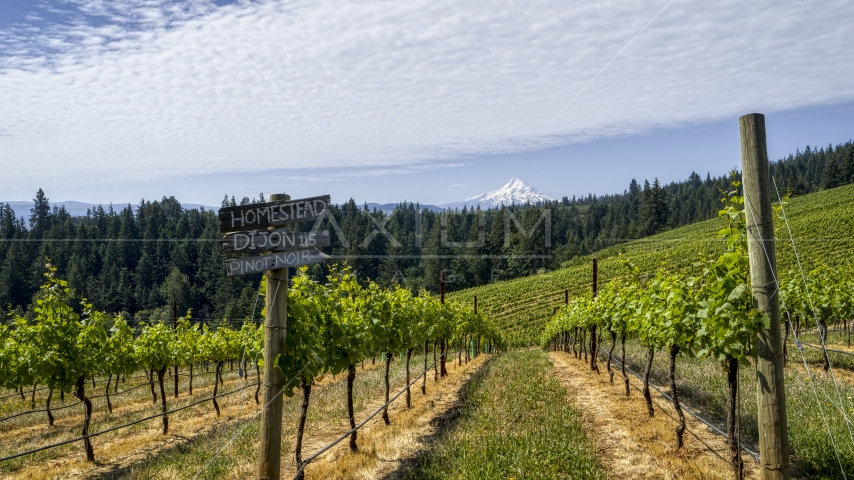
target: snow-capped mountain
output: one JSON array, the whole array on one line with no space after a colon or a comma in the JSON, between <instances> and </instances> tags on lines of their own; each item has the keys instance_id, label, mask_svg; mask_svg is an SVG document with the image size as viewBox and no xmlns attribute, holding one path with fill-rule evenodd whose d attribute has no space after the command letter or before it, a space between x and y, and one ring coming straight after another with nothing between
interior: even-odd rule
<instances>
[{"instance_id":1,"label":"snow-capped mountain","mask_svg":"<svg viewBox=\"0 0 854 480\"><path fill-rule=\"evenodd\" d=\"M517 205L529 203L534 204L546 201L550 201L554 199L539 192L518 178L512 178L509 182L499 189L494 191L477 195L461 201L448 203L439 207L450 209L457 208L461 209L465 206L473 208L480 204L481 209L485 209L499 207L505 205L517 204Z\"/></svg>"}]
</instances>

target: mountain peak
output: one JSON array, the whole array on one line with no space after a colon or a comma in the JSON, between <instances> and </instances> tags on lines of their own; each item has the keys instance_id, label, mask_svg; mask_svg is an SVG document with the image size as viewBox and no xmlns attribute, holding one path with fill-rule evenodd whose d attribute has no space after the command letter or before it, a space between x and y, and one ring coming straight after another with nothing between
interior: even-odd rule
<instances>
[{"instance_id":1,"label":"mountain peak","mask_svg":"<svg viewBox=\"0 0 854 480\"><path fill-rule=\"evenodd\" d=\"M462 201L454 202L443 205L440 207L449 209L466 207L473 208L479 206L484 209L500 207L501 205L524 204L530 203L533 204L554 200L553 199L539 192L520 179L513 177L504 186L497 190L468 198Z\"/></svg>"}]
</instances>

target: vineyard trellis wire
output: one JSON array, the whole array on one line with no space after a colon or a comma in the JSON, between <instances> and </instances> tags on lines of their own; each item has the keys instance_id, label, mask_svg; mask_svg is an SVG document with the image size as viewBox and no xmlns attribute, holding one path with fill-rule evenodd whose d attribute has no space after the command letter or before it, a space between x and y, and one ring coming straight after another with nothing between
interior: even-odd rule
<instances>
[{"instance_id":1,"label":"vineyard trellis wire","mask_svg":"<svg viewBox=\"0 0 854 480\"><path fill-rule=\"evenodd\" d=\"M297 471L293 480L299 479L307 465L324 453L360 429L392 403L404 393L412 386L423 376L439 362L443 358L439 358L426 368L416 377L395 395L383 404L356 426L340 436L335 440L321 448L300 463ZM446 352L441 355L446 356L449 353L453 355L460 352L457 350L456 352Z\"/></svg>"},{"instance_id":2,"label":"vineyard trellis wire","mask_svg":"<svg viewBox=\"0 0 854 480\"><path fill-rule=\"evenodd\" d=\"M696 412L684 406L682 408L693 417L713 430L717 434L725 438L726 438L727 434L709 420L706 419ZM741 449L753 458L758 464L759 460L759 453L751 450L742 444ZM662 396L668 400L672 401L672 398L665 392L651 383L650 387L657 391ZM625 369L639 380L644 379L640 374L636 372L630 367L626 366ZM602 359L606 359L607 357L604 352L599 352ZM631 386L637 390L642 391L637 385L632 384ZM620 359L612 358L613 361L622 364Z\"/></svg>"},{"instance_id":3,"label":"vineyard trellis wire","mask_svg":"<svg viewBox=\"0 0 854 480\"><path fill-rule=\"evenodd\" d=\"M386 407L392 403L412 386L431 369L432 369L443 359L440 357L427 367L417 376L388 401L382 405L357 426L347 432L331 443L323 447L306 459L296 465L299 469L294 478L298 478L307 465L323 453L361 428L382 411ZM240 429L235 431L231 436L228 441L223 443L218 449L215 455L204 464L197 472L193 478L197 478L210 464L216 461L223 450L233 443L237 436L251 424L249 422L260 415L260 411L246 420L247 423ZM300 371L284 384L289 385L301 375L303 371ZM442 354L444 356L460 353L460 351L455 351ZM276 395L282 395L284 388ZM285 468L287 469L294 468L294 466ZM240 420L234 420L236 424Z\"/></svg>"},{"instance_id":4,"label":"vineyard trellis wire","mask_svg":"<svg viewBox=\"0 0 854 480\"><path fill-rule=\"evenodd\" d=\"M836 440L832 432L816 389L815 383L812 379L812 373L807 363L802 346L799 346L799 332L794 328L785 295L780 294L782 298L781 304L785 312L787 324L792 330L796 341L796 345L801 356L805 371L810 379L810 384L826 430L831 441L838 464L843 477L847 480L847 474L841 460ZM785 210L785 204L784 200L781 196L776 184L776 180L772 177L772 181L778 198L781 215L785 223L789 237L797 262L798 267L806 289L808 288L806 279L792 232ZM824 352L825 358L827 358L826 345L824 341L824 337L820 335ZM779 278L775 276L777 291L782 293L780 289L781 284ZM834 382L837 393L839 392L838 386L834 377ZM849 421L848 429L850 437L851 430ZM767 250L765 253L767 259Z\"/></svg>"},{"instance_id":5,"label":"vineyard trellis wire","mask_svg":"<svg viewBox=\"0 0 854 480\"><path fill-rule=\"evenodd\" d=\"M222 451L227 447L232 444L237 436L251 424L249 422L260 415L263 409L260 409L256 414L246 420L246 424L240 429L235 431L229 440L221 445L213 457L202 466L193 477L194 479L212 463L218 459ZM289 380L285 382L283 387L273 397L278 397L284 393L285 387L298 378L303 373L301 370ZM269 404L273 402L274 398L271 397L264 406L265 407L269 406ZM236 425L239 421L239 414L237 419L234 420Z\"/></svg>"},{"instance_id":6,"label":"vineyard trellis wire","mask_svg":"<svg viewBox=\"0 0 854 480\"><path fill-rule=\"evenodd\" d=\"M596 325L612 334L612 353L617 338L636 337L647 350L646 369L642 377L644 394L650 417L654 414L649 393L649 374L655 351L670 349L670 395L665 395L673 404L680 417L676 429L677 449L685 425L680 412L685 409L676 401L676 383L673 372L677 356L682 354L709 358L722 364L729 378L727 436L731 449L738 450L738 368L739 364L749 365L748 358L756 354L756 337L759 327L768 328L767 316L752 309L744 233L756 234L745 227L745 218L754 214L752 206L738 195L738 183L734 182L734 190L726 193L720 215L728 224L717 233L726 243L725 251L716 259L703 259L687 267L680 265L670 272L660 267L654 275L641 279L639 270L631 262L623 261L629 275L614 275L595 299L589 294L576 297L571 304L557 309L541 335L541 345L548 349L574 349L578 338L584 346L584 335ZM849 287L854 286L846 272L820 267L808 275L803 271L785 211L786 198L779 198L780 204L775 209L785 222L799 268L799 288L790 283L784 285L775 274L770 295L780 294L789 329L794 332L796 345L802 357L814 404L820 415L842 476L848 478L834 434L831 430L810 368L804 355L798 328L792 325L790 308L794 305L819 328L820 348L825 357L825 369L832 381L834 401L824 392L829 406L835 406L843 418L844 426L852 443L851 425L839 384L827 359L826 328L822 322L829 317L847 319L843 325L848 332L854 298ZM820 315L808 292L820 285L824 287ZM740 471L740 461L734 453L730 459L736 472ZM769 253L764 251L764 261L770 262ZM575 355L586 356L586 347ZM623 358L614 360L624 366L624 352ZM630 382L625 378L627 394Z\"/></svg>"},{"instance_id":7,"label":"vineyard trellis wire","mask_svg":"<svg viewBox=\"0 0 854 480\"><path fill-rule=\"evenodd\" d=\"M255 316L238 330L222 324L215 330L194 322L189 312L177 321L175 330L160 323L143 325L138 335L118 314L108 335L105 327L107 315L93 310L83 299L83 315L78 315L70 306L72 298L66 283L54 276L55 268L48 263L45 283L34 324L14 315L12 327L0 325L0 385L18 389L34 384L43 383L48 391L46 409L32 409L8 418L46 412L52 425L52 411L83 405L85 409L83 433L78 439L61 442L56 446L83 440L87 461L95 458L90 439L103 433L134 424L138 421L93 434L89 432L92 398L107 397L108 410L112 378L117 382L142 367L151 380L111 395L119 395L149 385L156 403L155 382L160 384L161 413L146 418L163 418L163 433L168 431L168 415L186 408L167 408L164 382L167 372L170 377L189 376L192 395L193 364L212 362L214 368L214 394L191 405L210 401L219 414L217 387L222 381L223 363L237 360L239 377L248 379L247 363L255 366L256 374L263 359L263 324L253 322ZM314 283L304 273L296 276L290 293L289 326L285 355L276 358L276 366L288 375L298 372L304 384L320 372L334 374L380 352L391 362L393 352L407 352L407 364L413 348L437 339L444 353L438 358L443 364L451 344L480 344L481 337L492 349L501 344L501 337L487 319L456 303L444 304L426 293L416 297L404 289L385 290L373 283L363 286L348 274L329 278L329 284ZM64 393L76 388L79 402L51 409L50 400L55 389ZM106 375L106 394L87 396L83 391L88 377L94 383L96 374ZM62 369L60 359L43 362L28 360L41 358L44 351L73 357L75 370ZM173 375L171 365L189 367L189 373L179 372ZM285 385L283 394L293 396L295 381ZM266 293L263 279L256 300ZM1 461L20 457L16 454ZM253 385L260 387L260 378Z\"/></svg>"},{"instance_id":8,"label":"vineyard trellis wire","mask_svg":"<svg viewBox=\"0 0 854 480\"><path fill-rule=\"evenodd\" d=\"M0 423L15 418L31 414L47 412L48 409L31 409L23 412L17 413L6 417L0 418ZM153 385L154 381L145 382L122 390L116 393L110 394L111 397L116 397L135 390L142 387ZM55 411L79 405L82 402L78 401L77 402L49 409L50 411ZM106 394L97 394L88 397L90 400L107 396ZM216 372L206 372L197 374L195 376L201 376L214 374ZM130 378L141 378L146 377L146 375L141 375ZM181 373L182 376L189 376L190 375ZM14 394L11 396L16 396L19 394Z\"/></svg>"},{"instance_id":9,"label":"vineyard trellis wire","mask_svg":"<svg viewBox=\"0 0 854 480\"><path fill-rule=\"evenodd\" d=\"M36 448L31 450L0 458L0 462L6 461L10 460L67 444L83 441L84 439L94 437L150 420L160 418L171 413L175 413L211 400L215 398L228 396L258 384L256 382L225 393L219 394L215 397L206 397L191 403L168 411L155 414L121 425L108 428L108 429L72 439Z\"/></svg>"}]
</instances>

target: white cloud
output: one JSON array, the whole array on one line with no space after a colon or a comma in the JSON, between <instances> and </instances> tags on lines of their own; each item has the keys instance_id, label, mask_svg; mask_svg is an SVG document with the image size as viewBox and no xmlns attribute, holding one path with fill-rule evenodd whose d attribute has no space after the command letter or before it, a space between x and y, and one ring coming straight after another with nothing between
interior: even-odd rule
<instances>
[{"instance_id":1,"label":"white cloud","mask_svg":"<svg viewBox=\"0 0 854 480\"><path fill-rule=\"evenodd\" d=\"M341 166L389 168L488 153L509 153L721 119L755 111L767 112L854 100L853 2L725 2L675 1L565 111L549 122L664 5L664 0L633 2L571 2L503 0L475 4L448 0L244 2L224 7L162 0L76 1L66 24L34 28L20 26L0 31L0 130L0 187L26 184L36 187L110 184L221 172ZM91 24L92 14L103 21Z\"/></svg>"},{"instance_id":2,"label":"white cloud","mask_svg":"<svg viewBox=\"0 0 854 480\"><path fill-rule=\"evenodd\" d=\"M465 166L465 163L445 163L437 162L435 163L429 163L405 165L390 167L346 169L324 169L317 171L315 175L276 175L270 176L268 180L283 180L299 182L290 185L299 185L305 182L314 182L347 181L359 178L372 177L382 177L394 175L422 173L427 171L440 169L457 168Z\"/></svg>"}]
</instances>

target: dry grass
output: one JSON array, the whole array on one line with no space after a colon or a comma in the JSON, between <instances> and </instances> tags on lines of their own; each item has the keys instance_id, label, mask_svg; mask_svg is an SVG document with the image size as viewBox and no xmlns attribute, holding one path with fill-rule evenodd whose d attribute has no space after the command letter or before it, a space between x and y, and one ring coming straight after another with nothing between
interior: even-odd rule
<instances>
[{"instance_id":1,"label":"dry grass","mask_svg":"<svg viewBox=\"0 0 854 480\"><path fill-rule=\"evenodd\" d=\"M46 413L42 412L20 417L18 421L9 421L4 427L1 445L7 442L14 442L19 446L21 441L28 442L49 431L67 429L79 435L84 418L83 405L79 404L65 409L53 411L56 418L53 430L48 426ZM138 388L131 396L113 396L111 391L112 413L107 413L104 398L93 399L92 423L93 428L106 428L107 424L120 424L125 419L144 416L159 412L160 408L159 386L155 385L158 399L156 404L152 402L149 387ZM213 394L212 377L203 384L194 384L193 397L188 397L186 389L181 390L178 402L186 403L188 398L196 400ZM224 377L224 386L220 386L219 393L227 392L241 383L231 374L232 378ZM171 383L166 388L167 405L170 409L177 406L172 403L177 401L172 394ZM77 402L77 398L67 394L65 404L55 399L51 408L63 407L71 402ZM37 405L37 409L43 409L45 404ZM96 394L103 394L99 390ZM87 394L92 394L90 389Z\"/></svg>"},{"instance_id":2,"label":"dry grass","mask_svg":"<svg viewBox=\"0 0 854 480\"><path fill-rule=\"evenodd\" d=\"M831 376L822 374L820 364L823 359L819 350L803 349L812 376L810 381L804 368L801 353L790 345L788 366L784 370L791 462L793 474L805 478L842 478L842 470L849 472L854 468L854 443L846 419L854 409L854 377L847 373L854 371L854 357L834 353L830 355L836 383ZM676 373L680 397L684 403L717 425L723 426L726 418L727 391L726 378L720 365L714 360L685 357L677 360ZM758 448L757 399L757 380L754 367L740 368L741 413L740 422L743 443L755 452ZM627 366L641 373L645 367L646 350L635 339L626 343ZM667 386L668 356L659 352L655 357L651 376L653 383L660 387ZM844 412L833 404L840 404L846 408Z\"/></svg>"},{"instance_id":3,"label":"dry grass","mask_svg":"<svg viewBox=\"0 0 854 480\"><path fill-rule=\"evenodd\" d=\"M358 432L359 452L351 453L346 439L306 468L306 478L321 478L329 480L361 479L368 480L379 478L398 468L402 461L412 456L425 447L425 440L437 430L434 420L444 414L458 402L461 388L470 377L487 359L487 354L481 356L461 366L449 365L449 375L437 384L428 384L427 395L421 395L420 382L412 387L412 409L406 409L405 394L390 406L391 425L386 426L379 415ZM383 404L378 402L373 409Z\"/></svg>"},{"instance_id":4,"label":"dry grass","mask_svg":"<svg viewBox=\"0 0 854 480\"><path fill-rule=\"evenodd\" d=\"M240 415L245 417L258 411L253 396L254 390L249 387L244 395L238 394L220 399L220 405L222 416L217 418L210 403L206 402L169 416L169 434L162 435L162 424L159 418L138 424L117 435L108 434L106 439L97 436L93 441L96 451L96 462L90 463L83 460L79 446L72 446L66 453L58 458L43 462L35 462L3 478L21 478L39 480L66 478L81 476L95 476L119 469L128 464L169 449L191 437L210 431L235 419ZM237 386L237 380L226 381L223 391L228 391ZM212 386L198 389L199 394L211 394ZM123 416L122 411L116 411L114 415Z\"/></svg>"},{"instance_id":5,"label":"dry grass","mask_svg":"<svg viewBox=\"0 0 854 480\"><path fill-rule=\"evenodd\" d=\"M203 427L169 444L155 431L155 444L159 439L164 445L147 455L128 456L120 462L107 463L80 474L75 478L170 479L177 478L220 479L237 479L252 478L256 475L257 463L259 418L254 411L230 422L224 421L209 425L201 418ZM328 376L319 379L312 391L303 452L309 454L338 436L349 428L346 415L346 378L340 375L335 378ZM363 369L358 365L354 393L354 405L357 420L361 419L383 402L378 402L383 390L383 366L379 361L374 365L368 360ZM294 472L294 438L302 397L297 391L294 397L285 399L283 406L282 449L283 479ZM404 363L396 358L391 367L390 380L394 392L404 385ZM412 356L412 373L417 374L420 370L424 356ZM427 383L428 393L435 387L430 372ZM413 400L420 396L420 385L413 391ZM393 409L392 420L397 420ZM453 376L454 367L448 367ZM96 446L96 459L99 453Z\"/></svg>"},{"instance_id":6,"label":"dry grass","mask_svg":"<svg viewBox=\"0 0 854 480\"><path fill-rule=\"evenodd\" d=\"M46 479L76 477L93 478L130 469L136 464L147 462L165 452L177 449L193 439L215 434L231 424L255 416L259 411L254 400L255 387L249 387L242 392L219 399L222 416L217 419L211 402L205 402L180 412L169 415L169 435L162 435L162 420L157 418L92 439L97 460L93 463L83 462L80 442L56 448L19 459L16 465L8 464L0 474L0 478ZM21 451L79 436L83 418L83 406L79 405L55 412L56 420L54 428L48 427L45 412L21 417L3 425L3 435L0 439L0 451L9 452ZM148 386L139 388L128 394L113 397L113 414L106 413L105 398L93 400L92 428L94 432L160 412L159 386L155 385L159 402L153 405ZM187 383L186 376L180 380L180 400L173 399L171 379L165 382L168 408L174 408L211 395L213 388L213 375L195 377L192 398L186 394ZM224 371L224 386L220 386L219 393L228 392L242 385L235 371ZM317 397L323 398L326 387L341 383L342 376L320 378L316 387ZM380 375L382 364L372 365L368 361L358 374ZM102 394L104 385L100 382L97 389L86 389L89 395ZM29 410L29 395L26 402L14 401L21 405L16 411ZM120 390L146 380L138 377L137 382L120 385ZM65 404L78 401L75 397L67 395ZM55 394L54 407L64 406ZM249 383L255 382L254 372L250 372ZM37 391L37 402L43 400Z\"/></svg>"},{"instance_id":7,"label":"dry grass","mask_svg":"<svg viewBox=\"0 0 854 480\"><path fill-rule=\"evenodd\" d=\"M205 402L180 412L169 415L170 433L164 437L161 432L162 424L160 417L93 438L96 457L96 463L82 462L81 443L76 442L3 463L0 478L65 478L91 471L98 471L109 465L120 465L128 459L137 458L142 455L150 455L225 421L239 411L256 410L253 386L242 392L219 399L224 415L216 419L211 402ZM83 419L83 405L76 405L55 411L56 421L52 428L47 425L46 414L42 412L4 422L0 451L14 453L69 439L79 437ZM107 413L104 397L93 400L92 431L97 432L160 412L159 389L156 385L159 403L153 404L147 385L124 395L112 396L113 412ZM166 383L167 405L170 409L196 401L211 395L213 388L213 374L194 377L193 397L187 395L187 379L183 376L179 388L180 395L177 400L173 398L171 381ZM237 379L237 371L226 371L219 392L224 393L242 385L244 381ZM87 388L88 395L103 394L104 383L94 390ZM53 407L60 407L64 405L55 394ZM65 403L78 401L75 397L67 395ZM138 383L120 384L122 390Z\"/></svg>"},{"instance_id":8,"label":"dry grass","mask_svg":"<svg viewBox=\"0 0 854 480\"><path fill-rule=\"evenodd\" d=\"M656 416L649 420L643 398L637 390L632 389L631 397L625 397L623 384L619 373L615 375L615 385L608 384L608 376L601 364L602 374L591 373L585 363L577 360L571 354L554 352L549 354L555 365L555 375L564 383L596 433L598 456L616 478L663 479L732 479L731 468L726 460L728 449L723 438L715 434L703 424L686 414L687 427L684 450L677 452L674 447L675 412L670 402L653 390L652 394L656 409ZM743 456L747 478L755 478L758 471L751 457ZM637 384L636 378L631 377L630 382Z\"/></svg>"}]
</instances>

